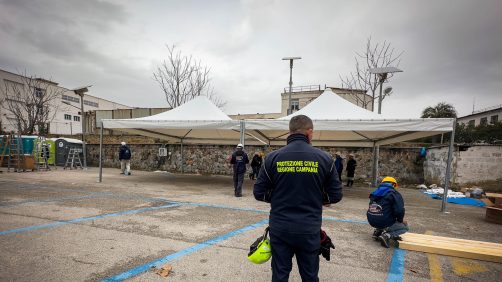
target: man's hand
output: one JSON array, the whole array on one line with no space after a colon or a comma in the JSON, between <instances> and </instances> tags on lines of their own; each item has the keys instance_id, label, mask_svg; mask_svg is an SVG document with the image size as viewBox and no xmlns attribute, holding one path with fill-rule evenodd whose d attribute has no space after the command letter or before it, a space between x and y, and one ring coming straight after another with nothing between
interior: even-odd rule
<instances>
[{"instance_id":1,"label":"man's hand","mask_svg":"<svg viewBox=\"0 0 502 282\"><path fill-rule=\"evenodd\" d=\"M323 204L324 207L331 207L331 206L330 202L329 204Z\"/></svg>"},{"instance_id":2,"label":"man's hand","mask_svg":"<svg viewBox=\"0 0 502 282\"><path fill-rule=\"evenodd\" d=\"M407 226L408 226L407 220L406 222L404 219L402 223Z\"/></svg>"}]
</instances>

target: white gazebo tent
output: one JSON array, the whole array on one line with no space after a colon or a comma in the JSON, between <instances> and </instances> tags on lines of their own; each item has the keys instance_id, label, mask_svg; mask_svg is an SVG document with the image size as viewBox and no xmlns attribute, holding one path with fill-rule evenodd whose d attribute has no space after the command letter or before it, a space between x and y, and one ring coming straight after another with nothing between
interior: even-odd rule
<instances>
[{"instance_id":1,"label":"white gazebo tent","mask_svg":"<svg viewBox=\"0 0 502 282\"><path fill-rule=\"evenodd\" d=\"M200 96L174 109L154 115L140 118L128 119L102 119L101 124L100 149L100 167L99 180L101 183L102 177L102 144L103 128L111 129L132 134L152 137L168 141L172 144L180 144L182 157L183 159L183 144L191 143L206 144L237 144L243 140L241 127L243 126L243 121L233 120L224 113L217 107L205 96Z\"/></svg>"},{"instance_id":2,"label":"white gazebo tent","mask_svg":"<svg viewBox=\"0 0 502 282\"><path fill-rule=\"evenodd\" d=\"M373 147L373 174L377 176L378 154L379 146L416 139L448 132L452 132L445 181L445 193L448 193L454 134L456 120L449 118L421 119L397 118L376 114L357 106L335 94L328 88L323 94L302 109L288 116L277 119L246 120L244 128L246 135L251 134L259 138L261 142L271 145L285 145L289 130L289 121L293 116L303 114L308 116L314 121L314 128L313 145L322 146L338 146ZM445 210L446 197L444 197L442 209Z\"/></svg>"}]
</instances>

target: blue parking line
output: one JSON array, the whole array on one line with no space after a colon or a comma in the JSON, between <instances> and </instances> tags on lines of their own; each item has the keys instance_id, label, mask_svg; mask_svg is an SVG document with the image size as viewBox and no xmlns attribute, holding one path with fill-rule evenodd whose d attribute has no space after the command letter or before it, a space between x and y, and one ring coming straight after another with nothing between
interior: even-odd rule
<instances>
[{"instance_id":1,"label":"blue parking line","mask_svg":"<svg viewBox=\"0 0 502 282\"><path fill-rule=\"evenodd\" d=\"M43 229L47 229L69 224L82 222L95 220L104 218L111 217L136 214L151 211L167 208L181 206L181 204L170 204L166 205L154 207L150 207L134 210L120 212L108 214L99 215L99 216L79 218L65 221L58 221L53 223L38 225L30 226L22 228L8 230L0 232L0 236L9 234L18 233L22 233L37 230Z\"/></svg>"},{"instance_id":2,"label":"blue parking line","mask_svg":"<svg viewBox=\"0 0 502 282\"><path fill-rule=\"evenodd\" d=\"M88 199L100 197L103 195L95 194L90 194L92 195L75 196L61 197L55 198L51 198L39 200L26 200L12 203L8 204L0 204L0 208L17 206L21 205L34 204L46 203L59 202L69 200L73 200Z\"/></svg>"},{"instance_id":3,"label":"blue parking line","mask_svg":"<svg viewBox=\"0 0 502 282\"><path fill-rule=\"evenodd\" d=\"M196 206L207 207L220 208L233 210L244 211L259 213L269 213L269 211L265 211L251 208L244 208L228 206L224 205L220 205L203 203L197 203L187 202L184 204L189 205Z\"/></svg>"},{"instance_id":4,"label":"blue parking line","mask_svg":"<svg viewBox=\"0 0 502 282\"><path fill-rule=\"evenodd\" d=\"M332 217L322 217L323 220L333 221L340 222L350 223L361 224L368 224L368 222L366 221L361 220L347 219L343 219Z\"/></svg>"},{"instance_id":5,"label":"blue parking line","mask_svg":"<svg viewBox=\"0 0 502 282\"><path fill-rule=\"evenodd\" d=\"M241 211L245 211L259 213L264 213L268 215L269 211L260 210L251 208L245 208L235 207L224 205L209 204L205 203L200 203L184 202L183 204L195 206L208 207L219 208L235 210ZM349 223L362 224L368 224L368 222L363 220L345 219L341 219L333 217L323 217L322 220L332 221Z\"/></svg>"},{"instance_id":6,"label":"blue parking line","mask_svg":"<svg viewBox=\"0 0 502 282\"><path fill-rule=\"evenodd\" d=\"M217 243L228 239L235 236L254 229L264 225L268 223L268 220L263 220L258 222L233 231L217 237L195 245L172 254L152 261L121 273L113 276L111 276L102 280L103 282L114 281L121 281L138 275L148 270L152 267L158 266L179 258L189 254L213 245Z\"/></svg>"},{"instance_id":7,"label":"blue parking line","mask_svg":"<svg viewBox=\"0 0 502 282\"><path fill-rule=\"evenodd\" d=\"M394 248L393 250L393 254L386 281L389 282L399 282L403 281L403 276L405 260L406 251L398 248Z\"/></svg>"}]
</instances>

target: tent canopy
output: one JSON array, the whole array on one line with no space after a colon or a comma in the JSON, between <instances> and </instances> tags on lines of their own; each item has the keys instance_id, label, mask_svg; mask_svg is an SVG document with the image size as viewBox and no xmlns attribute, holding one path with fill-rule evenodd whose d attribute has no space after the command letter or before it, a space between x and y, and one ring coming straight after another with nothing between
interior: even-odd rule
<instances>
[{"instance_id":1,"label":"tent canopy","mask_svg":"<svg viewBox=\"0 0 502 282\"><path fill-rule=\"evenodd\" d=\"M140 118L128 119L102 119L103 127L128 133L142 135L160 139L175 143L197 143L220 144L235 144L239 143L240 137L240 121L234 120L230 118L217 107L205 96L200 96L174 109L170 110L154 115Z\"/></svg>"},{"instance_id":2,"label":"tent canopy","mask_svg":"<svg viewBox=\"0 0 502 282\"><path fill-rule=\"evenodd\" d=\"M288 116L279 119L245 120L246 134L250 134L271 145L283 145L289 132L289 120L294 116L302 114L309 116L314 121L314 129L313 144L320 146L345 146L372 147L376 145L385 145L439 134L452 131L454 119L398 119L368 111L351 103L332 92L331 89L326 89L323 94L302 109Z\"/></svg>"}]
</instances>

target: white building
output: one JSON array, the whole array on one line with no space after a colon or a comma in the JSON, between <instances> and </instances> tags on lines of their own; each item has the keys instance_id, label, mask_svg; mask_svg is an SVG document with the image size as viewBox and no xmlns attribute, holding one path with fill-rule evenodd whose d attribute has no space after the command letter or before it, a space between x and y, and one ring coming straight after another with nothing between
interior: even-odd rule
<instances>
[{"instance_id":1,"label":"white building","mask_svg":"<svg viewBox=\"0 0 502 282\"><path fill-rule=\"evenodd\" d=\"M465 116L457 118L457 122L460 123L472 126L477 126L481 124L494 124L502 120L502 105L499 105L479 110L473 111L473 113Z\"/></svg>"},{"instance_id":2,"label":"white building","mask_svg":"<svg viewBox=\"0 0 502 282\"><path fill-rule=\"evenodd\" d=\"M49 133L57 135L70 135L81 134L82 130L82 119L80 111L81 103L81 97L74 91L64 87L58 86L58 83L40 78L35 79L40 81L50 89L59 96L51 101L57 104L51 106L56 110L48 115L54 117L49 123ZM10 86L21 87L26 87L26 77L0 69L0 103L4 104L0 106L0 121L2 132L16 132L16 119L10 111L6 108L5 99L14 99L9 92ZM84 112L99 110L132 109L131 107L87 94L84 94ZM39 89L33 89L33 95L36 95Z\"/></svg>"}]
</instances>

